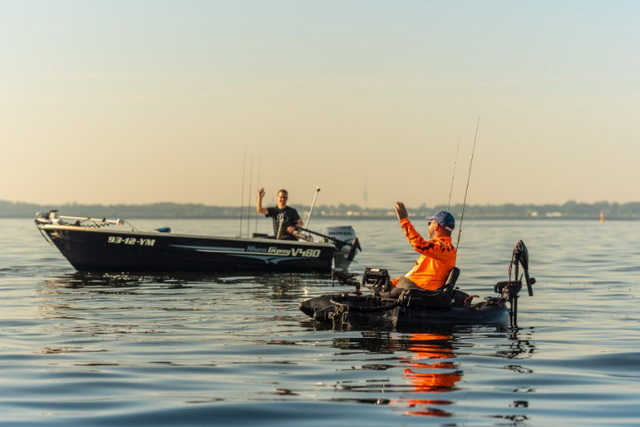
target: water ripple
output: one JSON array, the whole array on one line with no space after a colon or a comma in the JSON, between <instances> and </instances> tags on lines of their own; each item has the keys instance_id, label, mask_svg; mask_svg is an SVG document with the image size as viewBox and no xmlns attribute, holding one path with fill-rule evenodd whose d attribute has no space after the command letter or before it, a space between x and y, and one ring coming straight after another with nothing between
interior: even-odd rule
<instances>
[{"instance_id":1,"label":"water ripple","mask_svg":"<svg viewBox=\"0 0 640 427\"><path fill-rule=\"evenodd\" d=\"M386 331L334 331L318 325L298 311L297 304L305 298L351 288L338 285L325 275L222 275L218 276L106 275L76 273L32 228L20 225L18 220L4 220L4 230L13 235L1 256L0 279L3 301L0 322L3 338L0 361L2 425L198 425L216 423L227 425L427 425L632 425L637 424L640 315L637 310L640 276L636 264L638 228L609 221L597 240L585 234L583 222L468 221L460 250L461 288L482 296L490 294L494 283L506 278L513 244L522 237L530 248L532 274L538 279L534 297L520 297L519 329L488 327L447 327ZM366 266L387 267L394 276L404 273L416 259L394 221L361 221L355 225L365 249L354 268L359 272ZM223 219L193 223L192 227L207 229L230 227Z\"/></svg>"}]
</instances>

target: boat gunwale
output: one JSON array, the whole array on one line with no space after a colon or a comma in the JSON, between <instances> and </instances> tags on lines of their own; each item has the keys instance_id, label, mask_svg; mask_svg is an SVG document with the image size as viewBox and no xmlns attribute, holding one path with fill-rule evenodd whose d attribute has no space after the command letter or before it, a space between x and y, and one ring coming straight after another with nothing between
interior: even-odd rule
<instances>
[{"instance_id":1,"label":"boat gunwale","mask_svg":"<svg viewBox=\"0 0 640 427\"><path fill-rule=\"evenodd\" d=\"M41 230L45 231L50 230L55 230L92 233L138 235L152 236L162 238L170 238L174 237L179 238L195 239L214 240L223 240L240 242L289 245L308 247L322 247L337 250L336 245L329 242L311 242L295 240L286 240L270 238L256 237L233 237L209 235L181 233L165 232L150 230L114 230L113 228L103 227L86 226L69 224L48 224L38 223L37 227Z\"/></svg>"}]
</instances>

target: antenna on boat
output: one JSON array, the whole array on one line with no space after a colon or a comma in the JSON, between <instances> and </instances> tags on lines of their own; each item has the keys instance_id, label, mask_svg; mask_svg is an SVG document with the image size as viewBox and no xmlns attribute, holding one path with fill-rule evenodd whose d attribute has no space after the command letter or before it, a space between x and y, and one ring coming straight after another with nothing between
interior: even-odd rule
<instances>
[{"instance_id":1,"label":"antenna on boat","mask_svg":"<svg viewBox=\"0 0 640 427\"><path fill-rule=\"evenodd\" d=\"M469 186L472 167L473 160L475 152L476 144L478 133L479 128L480 118L478 117L471 157L469 167L467 180L463 205L462 211L460 219L460 224L458 230L458 236L456 246L456 248L459 248L460 241L462 229L462 225L464 217L464 211L465 211L467 195Z\"/></svg>"},{"instance_id":2,"label":"antenna on boat","mask_svg":"<svg viewBox=\"0 0 640 427\"><path fill-rule=\"evenodd\" d=\"M454 162L452 177L450 188L449 198L448 203L448 207L447 211L451 209L451 199L452 193L455 177L456 168L458 155L459 153L460 142L460 138L458 138L458 142L456 154Z\"/></svg>"},{"instance_id":3,"label":"antenna on boat","mask_svg":"<svg viewBox=\"0 0 640 427\"><path fill-rule=\"evenodd\" d=\"M316 192L308 215L304 225L307 229L309 227L309 223L318 195L320 191L320 187L316 187Z\"/></svg>"}]
</instances>

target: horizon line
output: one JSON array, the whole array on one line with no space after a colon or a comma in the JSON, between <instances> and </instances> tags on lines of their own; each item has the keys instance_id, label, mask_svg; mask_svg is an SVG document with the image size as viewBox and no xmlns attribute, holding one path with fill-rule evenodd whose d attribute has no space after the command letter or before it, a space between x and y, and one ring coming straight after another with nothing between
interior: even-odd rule
<instances>
[{"instance_id":1,"label":"horizon line","mask_svg":"<svg viewBox=\"0 0 640 427\"><path fill-rule=\"evenodd\" d=\"M69 201L62 203L49 203L16 201L6 200L0 199L0 203L7 203L17 205L53 206L103 206L107 207L112 206L140 206L163 205L184 205L227 208L245 208L254 204L226 205L220 205L208 204L200 202L183 202L161 201L141 203L129 203L125 202L109 203L97 203ZM602 204L615 205L633 204L640 203L640 201L617 202L613 201L581 202L573 200L568 200L564 202L545 202L517 203L513 202L493 203L489 202L483 203L467 204L467 206L504 206L508 205L515 206L562 206L568 204L591 205L598 205ZM337 207L341 205L349 207L356 206L364 210L393 209L393 206L389 207L380 207L363 205L358 203L350 203L340 202L336 204L318 204L317 207ZM429 205L423 203L416 208L429 207L440 207L445 205L445 203L440 203ZM311 206L303 203L288 205L292 207L298 206L305 207ZM463 206L463 203L457 203L450 206Z\"/></svg>"}]
</instances>

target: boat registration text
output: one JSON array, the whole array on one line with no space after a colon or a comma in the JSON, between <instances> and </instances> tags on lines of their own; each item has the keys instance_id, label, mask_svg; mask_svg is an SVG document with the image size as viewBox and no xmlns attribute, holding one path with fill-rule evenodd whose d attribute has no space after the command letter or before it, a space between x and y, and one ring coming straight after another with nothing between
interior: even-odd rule
<instances>
[{"instance_id":1,"label":"boat registration text","mask_svg":"<svg viewBox=\"0 0 640 427\"><path fill-rule=\"evenodd\" d=\"M154 246L156 240L148 238L123 237L118 236L109 236L106 243L115 244L119 244L137 246Z\"/></svg>"}]
</instances>

